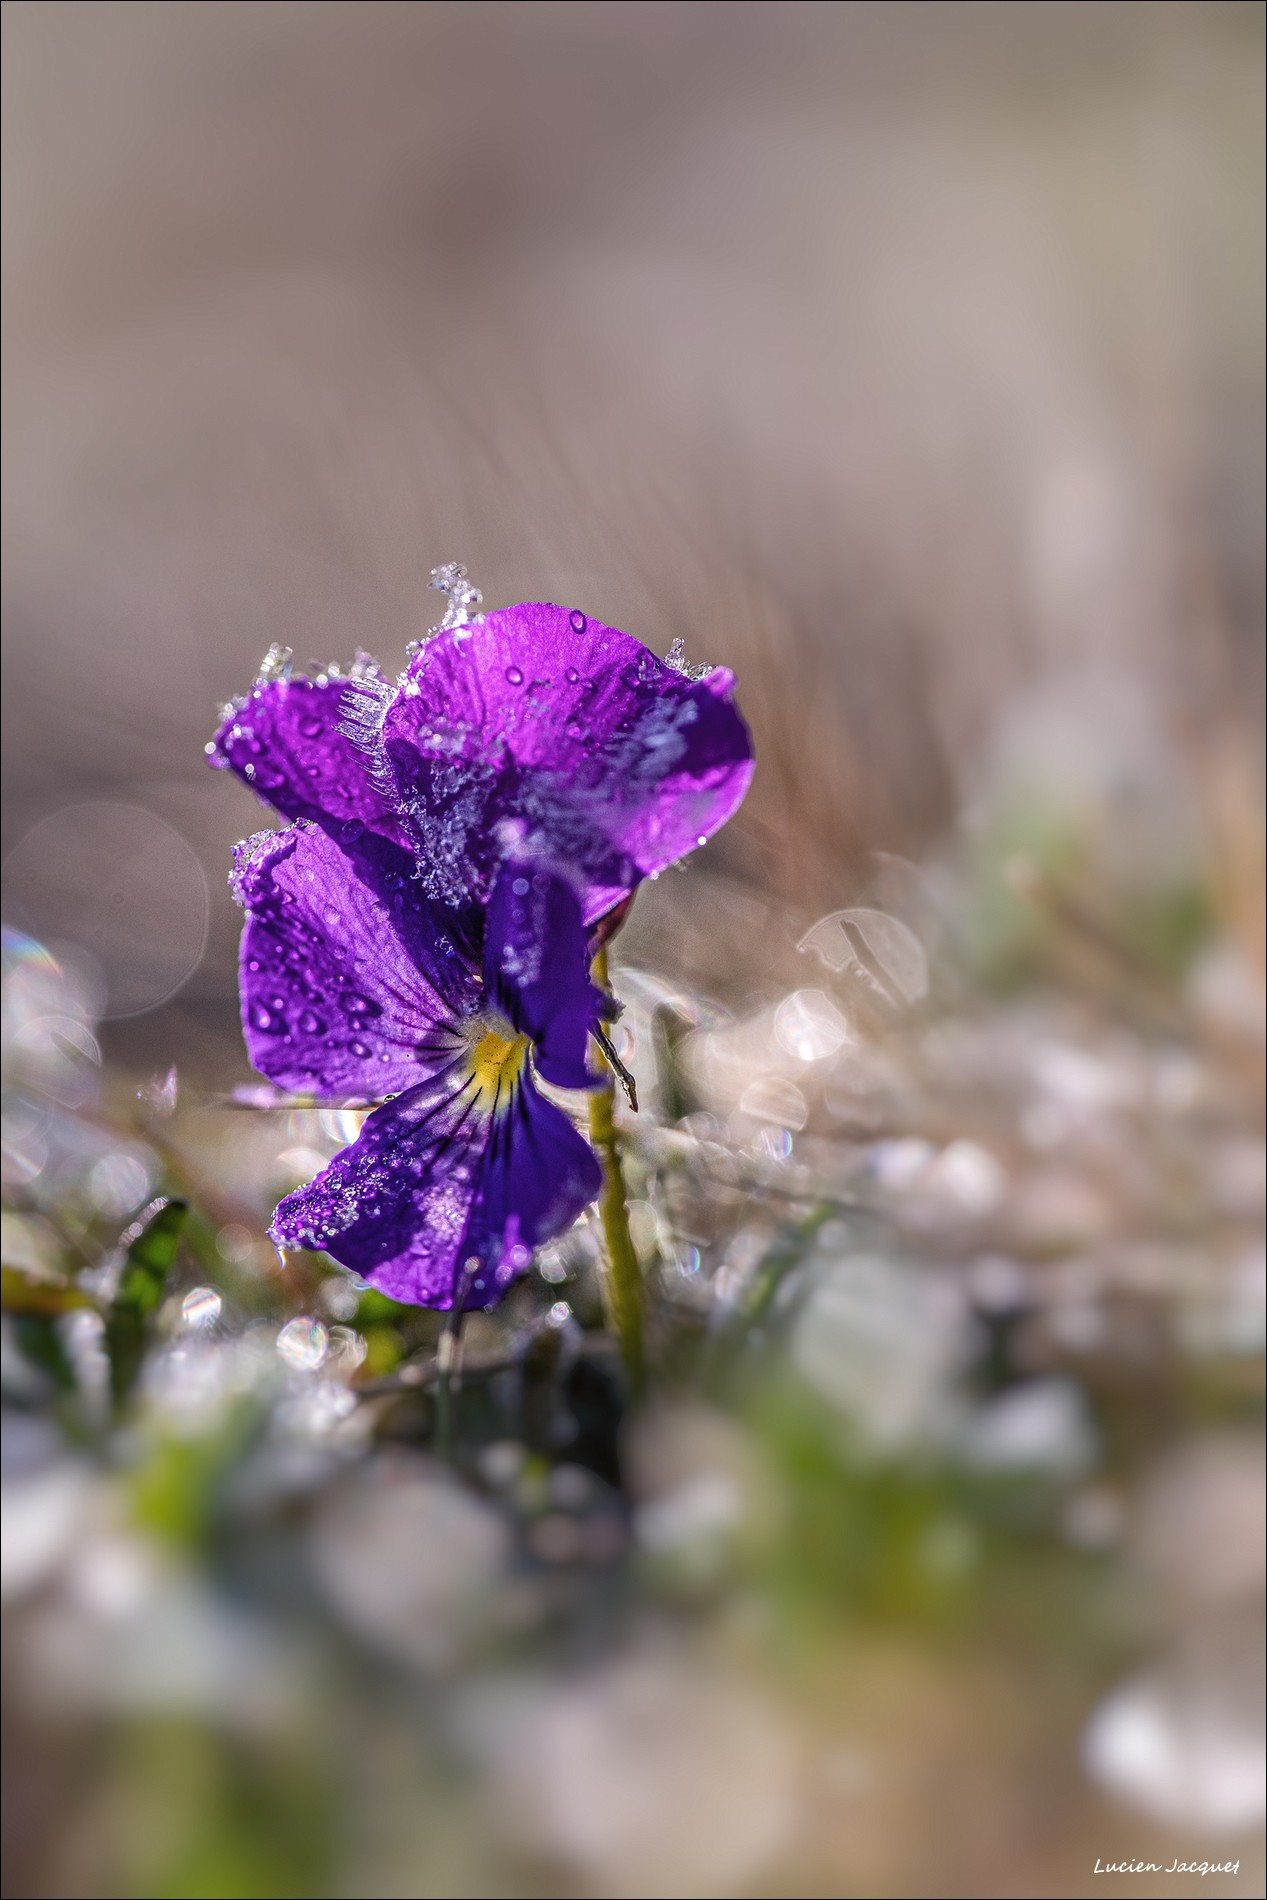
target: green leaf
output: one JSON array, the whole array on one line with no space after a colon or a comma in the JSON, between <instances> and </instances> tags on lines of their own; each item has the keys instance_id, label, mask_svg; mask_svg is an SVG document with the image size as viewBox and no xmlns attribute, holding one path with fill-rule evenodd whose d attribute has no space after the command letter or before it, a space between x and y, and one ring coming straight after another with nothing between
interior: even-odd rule
<instances>
[{"instance_id":1,"label":"green leaf","mask_svg":"<svg viewBox=\"0 0 1267 1900\"><path fill-rule=\"evenodd\" d=\"M69 1280L34 1274L22 1267L5 1265L0 1271L0 1292L4 1311L13 1314L35 1314L49 1317L78 1308L92 1306L92 1301Z\"/></svg>"},{"instance_id":2,"label":"green leaf","mask_svg":"<svg viewBox=\"0 0 1267 1900\"><path fill-rule=\"evenodd\" d=\"M117 1293L107 1316L105 1342L110 1365L111 1389L116 1409L120 1408L130 1395L140 1371L151 1329L152 1318L162 1299L189 1209L185 1202L170 1199L158 1205L129 1246Z\"/></svg>"},{"instance_id":3,"label":"green leaf","mask_svg":"<svg viewBox=\"0 0 1267 1900\"><path fill-rule=\"evenodd\" d=\"M74 1372L59 1335L53 1318L46 1312L26 1310L17 1312L13 1318L14 1335L19 1349L28 1360L53 1379L55 1384L65 1390L73 1390L75 1383Z\"/></svg>"}]
</instances>

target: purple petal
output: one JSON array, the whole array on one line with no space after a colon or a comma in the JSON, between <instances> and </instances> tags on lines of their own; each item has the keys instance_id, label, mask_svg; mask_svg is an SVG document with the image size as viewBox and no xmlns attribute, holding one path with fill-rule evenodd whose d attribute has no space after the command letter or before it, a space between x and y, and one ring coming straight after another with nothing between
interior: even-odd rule
<instances>
[{"instance_id":1,"label":"purple petal","mask_svg":"<svg viewBox=\"0 0 1267 1900\"><path fill-rule=\"evenodd\" d=\"M526 1075L512 1097L508 1112L494 1119L481 1171L478 1195L466 1241L469 1253L498 1259L509 1279L516 1265L528 1264L515 1258L516 1250L533 1249L566 1229L602 1191L603 1171L593 1151L561 1109L544 1099Z\"/></svg>"},{"instance_id":2,"label":"purple petal","mask_svg":"<svg viewBox=\"0 0 1267 1900\"><path fill-rule=\"evenodd\" d=\"M238 848L234 890L248 912L240 963L242 1020L250 1060L270 1080L288 1090L373 1100L412 1087L463 1047L450 1026L479 996L478 980L456 936L455 922L421 896L411 860L402 850L366 833L351 854L314 826L298 826L285 831L259 834Z\"/></svg>"},{"instance_id":3,"label":"purple petal","mask_svg":"<svg viewBox=\"0 0 1267 1900\"><path fill-rule=\"evenodd\" d=\"M540 865L510 861L501 869L489 904L484 957L485 991L516 1028L533 1039L535 1066L546 1081L561 1087L583 1089L596 1086L586 1066L587 1040L605 1002L601 993L590 981L587 936L577 895L568 879Z\"/></svg>"},{"instance_id":4,"label":"purple petal","mask_svg":"<svg viewBox=\"0 0 1267 1900\"><path fill-rule=\"evenodd\" d=\"M341 841L355 840L366 828L412 850L413 845L394 802L391 787L375 769L376 724L394 689L373 675L362 678L320 680L302 677L258 682L241 708L227 715L208 752L213 765L230 768L262 798L289 819L307 819L322 825Z\"/></svg>"},{"instance_id":5,"label":"purple petal","mask_svg":"<svg viewBox=\"0 0 1267 1900\"><path fill-rule=\"evenodd\" d=\"M500 1111L491 1113L470 1078L468 1065L460 1064L369 1115L355 1144L342 1152L314 1182L290 1195L278 1207L271 1233L280 1246L321 1248L393 1299L439 1308L491 1305L529 1261L531 1249L568 1226L601 1189L601 1170L593 1154L562 1113L538 1094L525 1071Z\"/></svg>"},{"instance_id":6,"label":"purple petal","mask_svg":"<svg viewBox=\"0 0 1267 1900\"><path fill-rule=\"evenodd\" d=\"M488 899L501 857L530 848L576 867L584 879L582 911L587 923L602 914L643 876L655 874L704 841L730 817L744 796L753 770L750 737L730 698L734 677L723 668L696 683L667 667L632 637L554 605L527 603L485 616L469 628L441 634L423 646L384 718L381 740L405 810L422 845L420 863L431 894L451 904Z\"/></svg>"}]
</instances>

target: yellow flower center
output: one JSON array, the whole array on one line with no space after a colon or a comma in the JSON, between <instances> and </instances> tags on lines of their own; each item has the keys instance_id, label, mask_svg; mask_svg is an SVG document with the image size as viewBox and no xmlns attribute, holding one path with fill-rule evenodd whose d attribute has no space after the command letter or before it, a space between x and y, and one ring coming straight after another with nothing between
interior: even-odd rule
<instances>
[{"instance_id":1,"label":"yellow flower center","mask_svg":"<svg viewBox=\"0 0 1267 1900\"><path fill-rule=\"evenodd\" d=\"M467 1058L469 1073L485 1106L508 1106L512 1092L526 1064L530 1043L528 1036L515 1033L511 1025L502 1019L473 1018L466 1031L470 1044L470 1052Z\"/></svg>"}]
</instances>

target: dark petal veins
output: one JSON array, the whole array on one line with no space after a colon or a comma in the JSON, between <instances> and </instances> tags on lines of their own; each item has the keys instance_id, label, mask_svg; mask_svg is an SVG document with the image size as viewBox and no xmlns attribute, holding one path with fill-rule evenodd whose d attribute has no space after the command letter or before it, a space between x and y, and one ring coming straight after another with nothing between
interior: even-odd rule
<instances>
[{"instance_id":1,"label":"dark petal veins","mask_svg":"<svg viewBox=\"0 0 1267 1900\"><path fill-rule=\"evenodd\" d=\"M450 1025L477 1001L479 982L453 919L421 897L411 858L397 847L366 833L348 853L315 826L298 826L286 831L260 834L239 848L234 888L247 913L240 954L242 1020L250 1060L261 1073L285 1089L332 1098L376 1099L406 1089L451 1060L460 1044Z\"/></svg>"},{"instance_id":2,"label":"dark petal veins","mask_svg":"<svg viewBox=\"0 0 1267 1900\"><path fill-rule=\"evenodd\" d=\"M730 817L746 791L752 772L750 735L730 700L734 678L722 668L696 683L667 667L632 637L553 605L528 603L488 615L469 629L443 634L424 645L385 715L381 739L400 799L423 846L420 863L432 894L449 903L488 898L500 859L526 847L577 868L583 878L582 913L588 923L604 913L644 876L657 872L697 846Z\"/></svg>"},{"instance_id":3,"label":"dark petal veins","mask_svg":"<svg viewBox=\"0 0 1267 1900\"><path fill-rule=\"evenodd\" d=\"M264 800L289 819L308 819L323 826L340 842L351 842L367 829L413 851L414 847L387 781L366 747L372 730L356 717L374 698L386 703L392 689L379 680L297 678L256 683L244 705L226 718L213 740L212 763L228 766ZM341 728L346 725L365 737L356 740Z\"/></svg>"},{"instance_id":4,"label":"dark petal veins","mask_svg":"<svg viewBox=\"0 0 1267 1900\"><path fill-rule=\"evenodd\" d=\"M504 1285L527 1260L516 1258L516 1250L530 1250L565 1230L602 1191L602 1169L593 1151L562 1111L543 1097L526 1076L515 1089L508 1113L494 1117L480 1175L479 1189L464 1242L464 1254L499 1260Z\"/></svg>"},{"instance_id":5,"label":"dark petal veins","mask_svg":"<svg viewBox=\"0 0 1267 1900\"><path fill-rule=\"evenodd\" d=\"M530 1250L568 1226L601 1188L601 1170L587 1145L559 1110L539 1096L526 1075L490 1115L459 1065L371 1113L358 1138L321 1175L280 1203L271 1232L280 1246L322 1248L392 1299L439 1308L490 1305L529 1261Z\"/></svg>"},{"instance_id":6,"label":"dark petal veins","mask_svg":"<svg viewBox=\"0 0 1267 1900\"><path fill-rule=\"evenodd\" d=\"M577 895L568 879L538 864L508 861L499 873L489 905L484 957L486 994L517 1028L534 1039L534 1063L545 1080L564 1088L586 1088L595 1086L586 1066L587 1037L605 1003L602 995L590 981L587 936Z\"/></svg>"}]
</instances>

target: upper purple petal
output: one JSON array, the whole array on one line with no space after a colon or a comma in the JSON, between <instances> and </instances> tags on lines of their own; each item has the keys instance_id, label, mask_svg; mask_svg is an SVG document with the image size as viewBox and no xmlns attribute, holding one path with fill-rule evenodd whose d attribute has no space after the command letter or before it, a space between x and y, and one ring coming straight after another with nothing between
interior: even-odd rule
<instances>
[{"instance_id":1,"label":"upper purple petal","mask_svg":"<svg viewBox=\"0 0 1267 1900\"><path fill-rule=\"evenodd\" d=\"M582 915L589 923L645 876L655 874L700 844L731 816L745 794L753 768L749 733L730 700L734 677L722 668L696 683L667 667L634 638L556 605L527 603L489 614L469 627L438 635L420 650L382 722L382 749L420 849L420 866L431 895L452 904L488 899L502 858L531 847L575 868L583 880Z\"/></svg>"},{"instance_id":2,"label":"upper purple petal","mask_svg":"<svg viewBox=\"0 0 1267 1900\"><path fill-rule=\"evenodd\" d=\"M257 682L242 706L226 715L208 750L213 765L230 768L267 802L291 820L305 818L321 825L342 841L355 840L366 828L412 850L413 844L393 798L391 785L376 775L373 750L377 720L395 688L374 676L354 679L298 677Z\"/></svg>"},{"instance_id":3,"label":"upper purple petal","mask_svg":"<svg viewBox=\"0 0 1267 1900\"><path fill-rule=\"evenodd\" d=\"M535 1066L545 1080L560 1087L581 1089L596 1086L586 1064L587 1041L605 1003L601 992L590 982L588 942L577 893L565 876L537 863L509 861L499 873L488 908L483 975L488 996L519 1031L533 1038Z\"/></svg>"},{"instance_id":4,"label":"upper purple petal","mask_svg":"<svg viewBox=\"0 0 1267 1900\"><path fill-rule=\"evenodd\" d=\"M489 1113L458 1065L376 1110L367 1119L358 1138L311 1183L287 1197L278 1207L271 1233L280 1246L322 1248L392 1299L439 1308L488 1305L499 1297L516 1273L528 1264L531 1249L566 1228L601 1189L601 1170L590 1149L561 1112L538 1094L526 1073L497 1113Z\"/></svg>"},{"instance_id":5,"label":"upper purple petal","mask_svg":"<svg viewBox=\"0 0 1267 1900\"><path fill-rule=\"evenodd\" d=\"M375 1099L404 1090L452 1058L455 1041L449 1025L478 999L479 983L453 920L422 896L409 855L366 832L348 852L317 827L302 825L281 832L261 834L239 846L233 886L247 912L240 961L242 1021L250 1060L261 1073L284 1088L329 1097Z\"/></svg>"}]
</instances>

